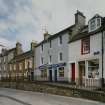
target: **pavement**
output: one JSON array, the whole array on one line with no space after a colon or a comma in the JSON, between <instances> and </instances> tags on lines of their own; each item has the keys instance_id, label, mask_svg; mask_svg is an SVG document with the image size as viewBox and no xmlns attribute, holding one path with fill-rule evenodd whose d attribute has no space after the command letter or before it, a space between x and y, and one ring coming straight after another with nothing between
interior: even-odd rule
<instances>
[{"instance_id":1,"label":"pavement","mask_svg":"<svg viewBox=\"0 0 105 105\"><path fill-rule=\"evenodd\" d=\"M105 105L105 103L98 102L94 101L86 100L87 99L74 98L62 96L48 94L35 92L27 91L25 91L13 89L4 88L0 88L0 105Z\"/></svg>"}]
</instances>

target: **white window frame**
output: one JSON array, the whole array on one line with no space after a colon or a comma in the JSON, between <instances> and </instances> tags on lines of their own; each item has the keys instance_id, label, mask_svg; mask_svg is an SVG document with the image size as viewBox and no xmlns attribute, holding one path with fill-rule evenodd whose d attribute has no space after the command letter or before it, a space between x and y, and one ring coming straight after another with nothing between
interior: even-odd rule
<instances>
[{"instance_id":1,"label":"white window frame","mask_svg":"<svg viewBox=\"0 0 105 105\"><path fill-rule=\"evenodd\" d=\"M52 64L52 55L49 55L49 64ZM51 57L51 58L50 59L50 57Z\"/></svg>"},{"instance_id":2,"label":"white window frame","mask_svg":"<svg viewBox=\"0 0 105 105\"><path fill-rule=\"evenodd\" d=\"M97 28L101 27L101 19L102 18L96 18L89 21L89 32L95 31ZM91 29L91 22L94 21L95 21L95 24L94 29ZM97 25L98 19L100 20L100 25L98 27Z\"/></svg>"},{"instance_id":3,"label":"white window frame","mask_svg":"<svg viewBox=\"0 0 105 105\"><path fill-rule=\"evenodd\" d=\"M63 36L61 34L58 38L58 46L61 46L63 43ZM62 39L62 43L60 43L60 36Z\"/></svg>"}]
</instances>

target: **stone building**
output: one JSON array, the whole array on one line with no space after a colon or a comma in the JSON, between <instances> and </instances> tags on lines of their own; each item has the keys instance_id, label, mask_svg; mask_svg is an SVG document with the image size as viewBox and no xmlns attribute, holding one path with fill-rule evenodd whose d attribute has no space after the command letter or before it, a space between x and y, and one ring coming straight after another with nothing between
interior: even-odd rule
<instances>
[{"instance_id":1,"label":"stone building","mask_svg":"<svg viewBox=\"0 0 105 105\"><path fill-rule=\"evenodd\" d=\"M2 49L0 56L0 71L1 79L8 79L9 77L9 73L8 64L11 60L12 59L13 59L16 54L16 48L11 48L13 49Z\"/></svg>"},{"instance_id":2,"label":"stone building","mask_svg":"<svg viewBox=\"0 0 105 105\"><path fill-rule=\"evenodd\" d=\"M21 46L16 47L20 50L18 50L16 55L9 63L9 69L10 73L9 73L11 80L34 80L34 63L35 65L34 59L34 55L36 43L32 42L31 45L31 49L29 51L21 53L21 49L20 51Z\"/></svg>"}]
</instances>

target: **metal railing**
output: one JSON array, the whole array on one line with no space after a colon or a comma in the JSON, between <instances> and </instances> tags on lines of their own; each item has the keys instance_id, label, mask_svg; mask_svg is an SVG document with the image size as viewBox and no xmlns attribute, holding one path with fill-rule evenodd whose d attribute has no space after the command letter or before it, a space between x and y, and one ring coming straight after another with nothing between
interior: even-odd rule
<instances>
[{"instance_id":1,"label":"metal railing","mask_svg":"<svg viewBox=\"0 0 105 105\"><path fill-rule=\"evenodd\" d=\"M90 89L96 89L101 88L101 79L89 78L82 78L84 79L77 78L74 80L70 79L72 78L57 77L58 78L52 77L53 78L49 77L38 76L34 76L34 78L29 77L17 76L19 77L4 78L3 77L1 81L6 82L4 81L9 82L47 82L48 83L57 85L57 84L61 85L59 84L67 86L74 88Z\"/></svg>"}]
</instances>

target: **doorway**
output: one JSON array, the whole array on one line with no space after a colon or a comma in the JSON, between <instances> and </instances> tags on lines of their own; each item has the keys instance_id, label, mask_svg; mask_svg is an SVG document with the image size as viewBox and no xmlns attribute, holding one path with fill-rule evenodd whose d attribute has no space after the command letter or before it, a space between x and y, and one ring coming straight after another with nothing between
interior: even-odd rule
<instances>
[{"instance_id":1,"label":"doorway","mask_svg":"<svg viewBox=\"0 0 105 105\"><path fill-rule=\"evenodd\" d=\"M55 78L54 79L56 83L57 81L57 67L54 71L54 76Z\"/></svg>"},{"instance_id":2,"label":"doorway","mask_svg":"<svg viewBox=\"0 0 105 105\"><path fill-rule=\"evenodd\" d=\"M51 83L52 81L52 70L49 70L49 79Z\"/></svg>"},{"instance_id":3,"label":"doorway","mask_svg":"<svg viewBox=\"0 0 105 105\"><path fill-rule=\"evenodd\" d=\"M79 85L84 85L85 84L84 81L85 77L84 79L85 75L85 61L80 61L79 64Z\"/></svg>"},{"instance_id":4,"label":"doorway","mask_svg":"<svg viewBox=\"0 0 105 105\"><path fill-rule=\"evenodd\" d=\"M71 77L73 78L71 78L73 83L74 81L75 83L75 63L72 63L71 66L72 70Z\"/></svg>"}]
</instances>

